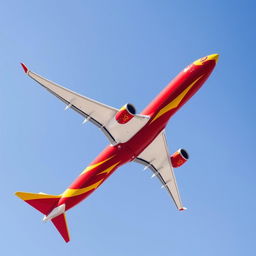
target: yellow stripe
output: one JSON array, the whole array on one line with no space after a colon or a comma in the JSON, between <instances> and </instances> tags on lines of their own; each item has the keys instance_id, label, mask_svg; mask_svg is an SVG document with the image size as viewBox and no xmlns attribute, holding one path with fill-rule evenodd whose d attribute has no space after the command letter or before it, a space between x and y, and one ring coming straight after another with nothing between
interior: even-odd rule
<instances>
[{"instance_id":1,"label":"yellow stripe","mask_svg":"<svg viewBox=\"0 0 256 256\"><path fill-rule=\"evenodd\" d=\"M101 180L87 187L79 189L72 189L68 188L63 194L62 197L71 197L75 196L80 195L89 191L95 189L102 183L104 179L101 179ZM97 175L110 172L121 162L119 161L120 162L116 163L100 173Z\"/></svg>"},{"instance_id":2,"label":"yellow stripe","mask_svg":"<svg viewBox=\"0 0 256 256\"><path fill-rule=\"evenodd\" d=\"M87 187L79 189L69 189L69 188L63 193L62 197L71 197L83 194L91 190L95 189L102 183L104 179L101 180Z\"/></svg>"},{"instance_id":3,"label":"yellow stripe","mask_svg":"<svg viewBox=\"0 0 256 256\"><path fill-rule=\"evenodd\" d=\"M160 117L167 112L177 107L179 107L178 106L182 100L186 95L188 92L198 80L200 80L203 75L201 76L193 82L179 95L172 101L167 105L161 109L151 122L151 123Z\"/></svg>"},{"instance_id":4,"label":"yellow stripe","mask_svg":"<svg viewBox=\"0 0 256 256\"><path fill-rule=\"evenodd\" d=\"M100 162L93 165L89 166L86 168L84 170L80 175L81 175L93 169L102 164L106 162L112 158L114 157L114 155Z\"/></svg>"},{"instance_id":5,"label":"yellow stripe","mask_svg":"<svg viewBox=\"0 0 256 256\"><path fill-rule=\"evenodd\" d=\"M202 58L201 58L193 62L194 65L198 66L203 65L206 60L207 62L207 56Z\"/></svg>"},{"instance_id":6,"label":"yellow stripe","mask_svg":"<svg viewBox=\"0 0 256 256\"><path fill-rule=\"evenodd\" d=\"M105 173L109 174L121 161L120 161L115 164L111 166L105 170L97 174L98 175Z\"/></svg>"},{"instance_id":7,"label":"yellow stripe","mask_svg":"<svg viewBox=\"0 0 256 256\"><path fill-rule=\"evenodd\" d=\"M58 198L62 197L60 196L62 195L52 195L36 193L19 192L16 192L15 195L17 196L21 199L27 201L25 200L41 199Z\"/></svg>"}]
</instances>

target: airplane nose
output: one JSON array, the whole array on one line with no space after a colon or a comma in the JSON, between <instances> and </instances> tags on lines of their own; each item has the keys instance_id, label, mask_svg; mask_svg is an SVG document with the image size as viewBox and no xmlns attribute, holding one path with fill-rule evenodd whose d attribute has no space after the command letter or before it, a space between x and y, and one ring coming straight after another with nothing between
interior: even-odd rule
<instances>
[{"instance_id":1,"label":"airplane nose","mask_svg":"<svg viewBox=\"0 0 256 256\"><path fill-rule=\"evenodd\" d=\"M219 56L219 54L212 54L201 58L197 60L192 64L197 65L202 65L209 60L214 60L215 62L216 63L217 63Z\"/></svg>"},{"instance_id":2,"label":"airplane nose","mask_svg":"<svg viewBox=\"0 0 256 256\"><path fill-rule=\"evenodd\" d=\"M213 54L208 56L207 55L207 60L215 60L216 64L218 62L219 54Z\"/></svg>"}]
</instances>

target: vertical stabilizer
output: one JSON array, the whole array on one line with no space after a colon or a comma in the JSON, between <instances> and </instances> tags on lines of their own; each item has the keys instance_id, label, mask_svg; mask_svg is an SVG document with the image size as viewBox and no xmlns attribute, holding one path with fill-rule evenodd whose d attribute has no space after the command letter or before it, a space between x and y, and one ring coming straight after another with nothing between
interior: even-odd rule
<instances>
[{"instance_id":1,"label":"vertical stabilizer","mask_svg":"<svg viewBox=\"0 0 256 256\"><path fill-rule=\"evenodd\" d=\"M65 241L65 242L69 242L70 241L70 237L68 229L68 227L66 219L65 213L62 214L56 217L51 220L56 228L59 232Z\"/></svg>"}]
</instances>

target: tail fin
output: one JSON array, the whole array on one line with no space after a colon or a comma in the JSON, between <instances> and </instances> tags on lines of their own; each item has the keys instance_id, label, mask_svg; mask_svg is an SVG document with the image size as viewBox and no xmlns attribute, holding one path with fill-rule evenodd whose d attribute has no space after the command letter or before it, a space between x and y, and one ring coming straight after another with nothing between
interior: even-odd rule
<instances>
[{"instance_id":1,"label":"tail fin","mask_svg":"<svg viewBox=\"0 0 256 256\"><path fill-rule=\"evenodd\" d=\"M40 193L31 193L21 192L17 192L14 194L42 213L47 216L49 214L57 208L57 206L56 208L58 202L61 197L61 195L52 195ZM51 219L51 220L54 225L61 235L66 242L69 242L70 238L68 230L68 228L66 220L65 213L63 213Z\"/></svg>"},{"instance_id":2,"label":"tail fin","mask_svg":"<svg viewBox=\"0 0 256 256\"><path fill-rule=\"evenodd\" d=\"M61 197L61 195L52 195L40 193L34 194L36 193L17 192L14 194L20 198L42 213L46 215L48 215L52 210L55 206Z\"/></svg>"},{"instance_id":3,"label":"tail fin","mask_svg":"<svg viewBox=\"0 0 256 256\"><path fill-rule=\"evenodd\" d=\"M70 241L70 237L68 229L68 227L66 219L65 213L62 214L56 217L51 220L56 228L59 232L65 241L65 242L69 242Z\"/></svg>"}]
</instances>

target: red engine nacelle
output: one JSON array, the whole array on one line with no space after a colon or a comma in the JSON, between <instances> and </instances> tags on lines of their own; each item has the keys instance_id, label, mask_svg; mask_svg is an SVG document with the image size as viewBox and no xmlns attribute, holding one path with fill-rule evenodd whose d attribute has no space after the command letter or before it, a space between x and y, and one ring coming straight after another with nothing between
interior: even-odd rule
<instances>
[{"instance_id":1,"label":"red engine nacelle","mask_svg":"<svg viewBox=\"0 0 256 256\"><path fill-rule=\"evenodd\" d=\"M180 149L178 150L170 157L172 165L175 168L180 167L182 165L189 159L189 155L185 149Z\"/></svg>"},{"instance_id":2,"label":"red engine nacelle","mask_svg":"<svg viewBox=\"0 0 256 256\"><path fill-rule=\"evenodd\" d=\"M124 124L131 120L134 116L136 114L136 110L134 106L133 105L128 103L129 104L124 105L117 113L115 117L116 121L120 124Z\"/></svg>"}]
</instances>

